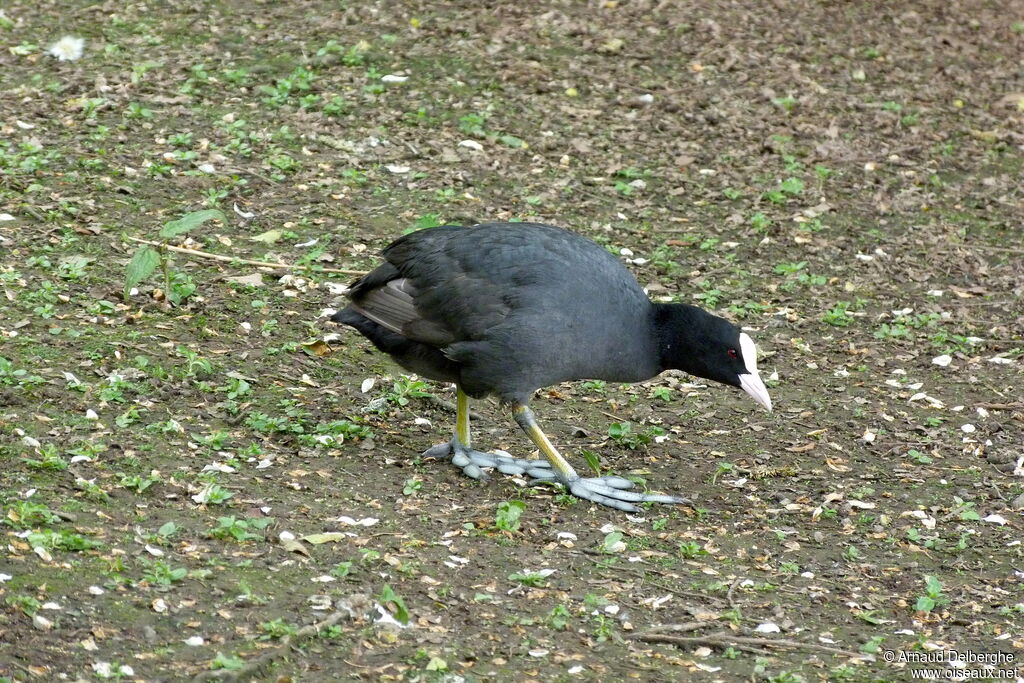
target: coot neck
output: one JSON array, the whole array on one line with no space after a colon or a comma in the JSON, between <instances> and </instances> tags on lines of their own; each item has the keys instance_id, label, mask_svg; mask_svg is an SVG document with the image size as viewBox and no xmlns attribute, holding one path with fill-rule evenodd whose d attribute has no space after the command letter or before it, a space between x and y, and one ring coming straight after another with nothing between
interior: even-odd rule
<instances>
[{"instance_id":1,"label":"coot neck","mask_svg":"<svg viewBox=\"0 0 1024 683\"><path fill-rule=\"evenodd\" d=\"M657 343L661 371L672 369L686 369L686 349L691 348L697 343L701 333L701 321L708 314L700 308L686 304L665 304L653 303L652 308L652 317L653 333Z\"/></svg>"}]
</instances>

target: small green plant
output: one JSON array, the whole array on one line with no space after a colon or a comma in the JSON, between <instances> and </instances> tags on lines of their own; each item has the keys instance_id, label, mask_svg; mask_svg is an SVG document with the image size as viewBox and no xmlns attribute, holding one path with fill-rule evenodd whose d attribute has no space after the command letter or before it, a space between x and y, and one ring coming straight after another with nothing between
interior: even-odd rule
<instances>
[{"instance_id":1,"label":"small green plant","mask_svg":"<svg viewBox=\"0 0 1024 683\"><path fill-rule=\"evenodd\" d=\"M620 446L631 450L635 450L651 443L656 437L665 435L665 431L662 427L652 426L642 431L635 431L630 422L625 422L621 423L612 423L608 429L608 436Z\"/></svg>"},{"instance_id":2,"label":"small green plant","mask_svg":"<svg viewBox=\"0 0 1024 683\"><path fill-rule=\"evenodd\" d=\"M873 334L876 339L905 339L910 337L910 332L906 325L898 323L889 324L883 322Z\"/></svg>"},{"instance_id":3,"label":"small green plant","mask_svg":"<svg viewBox=\"0 0 1024 683\"><path fill-rule=\"evenodd\" d=\"M495 516L495 528L503 531L514 532L519 530L521 524L520 519L526 508L526 504L521 501L504 501L498 504Z\"/></svg>"},{"instance_id":4,"label":"small green plant","mask_svg":"<svg viewBox=\"0 0 1024 683\"><path fill-rule=\"evenodd\" d=\"M849 311L851 306L850 302L844 301L839 301L832 308L823 315L822 320L827 324L838 327L845 327L850 325L852 321Z\"/></svg>"},{"instance_id":5,"label":"small green plant","mask_svg":"<svg viewBox=\"0 0 1024 683\"><path fill-rule=\"evenodd\" d=\"M350 575L353 570L354 562L350 561L343 561L337 563L330 573L333 576L339 578L343 578Z\"/></svg>"},{"instance_id":6,"label":"small green plant","mask_svg":"<svg viewBox=\"0 0 1024 683\"><path fill-rule=\"evenodd\" d=\"M42 604L39 600L32 596L26 595L14 595L6 598L5 603L13 608L17 609L27 616L32 617L41 608Z\"/></svg>"},{"instance_id":7,"label":"small green plant","mask_svg":"<svg viewBox=\"0 0 1024 683\"><path fill-rule=\"evenodd\" d=\"M392 390L385 395L387 401L397 406L403 407L409 404L411 398L428 398L433 396L428 390L428 386L425 382L403 375L393 383Z\"/></svg>"},{"instance_id":8,"label":"small green plant","mask_svg":"<svg viewBox=\"0 0 1024 683\"><path fill-rule=\"evenodd\" d=\"M265 536L255 532L264 530L273 522L273 518L237 518L233 516L217 518L217 526L206 532L210 537L225 540L232 539L239 542L251 540L262 540Z\"/></svg>"},{"instance_id":9,"label":"small green plant","mask_svg":"<svg viewBox=\"0 0 1024 683\"><path fill-rule=\"evenodd\" d=\"M570 622L572 616L570 610L564 605L560 604L555 606L548 615L546 621L551 628L557 631L566 630Z\"/></svg>"},{"instance_id":10,"label":"small green plant","mask_svg":"<svg viewBox=\"0 0 1024 683\"><path fill-rule=\"evenodd\" d=\"M956 505L956 510L961 521L978 521L981 519L980 515L975 508L975 502L966 501L957 496L954 496L954 501Z\"/></svg>"},{"instance_id":11,"label":"small green plant","mask_svg":"<svg viewBox=\"0 0 1024 683\"><path fill-rule=\"evenodd\" d=\"M164 291L168 301L174 305L178 305L195 291L195 286L187 276L181 273L172 273L166 242L170 238L189 232L210 220L227 221L224 213L216 209L207 209L187 214L176 220L165 223L157 235L164 240L159 246L143 245L137 249L127 267L123 294L126 301L129 299L131 290L154 273L158 267L162 270L164 279Z\"/></svg>"},{"instance_id":12,"label":"small green plant","mask_svg":"<svg viewBox=\"0 0 1024 683\"><path fill-rule=\"evenodd\" d=\"M876 654L881 648L882 643L886 640L886 636L873 636L860 647L860 650L869 654Z\"/></svg>"},{"instance_id":13,"label":"small green plant","mask_svg":"<svg viewBox=\"0 0 1024 683\"><path fill-rule=\"evenodd\" d=\"M287 622L282 618L278 618L260 624L260 629L264 634L260 639L279 639L288 636L292 636L299 632L297 627Z\"/></svg>"},{"instance_id":14,"label":"small green plant","mask_svg":"<svg viewBox=\"0 0 1024 683\"><path fill-rule=\"evenodd\" d=\"M771 102L788 113L793 111L799 102L793 97L789 96L773 98Z\"/></svg>"},{"instance_id":15,"label":"small green plant","mask_svg":"<svg viewBox=\"0 0 1024 683\"><path fill-rule=\"evenodd\" d=\"M428 213L417 218L412 225L404 230L402 234L407 234L421 230L436 227L443 225L443 222L439 214L432 213Z\"/></svg>"},{"instance_id":16,"label":"small green plant","mask_svg":"<svg viewBox=\"0 0 1024 683\"><path fill-rule=\"evenodd\" d=\"M138 475L132 475L120 473L120 486L136 493L141 494L155 483L161 481L159 476L150 475L145 477Z\"/></svg>"},{"instance_id":17,"label":"small green plant","mask_svg":"<svg viewBox=\"0 0 1024 683\"><path fill-rule=\"evenodd\" d=\"M509 574L509 580L517 582L524 586L533 587L539 587L543 586L546 580L547 574L543 572L524 571L524 572Z\"/></svg>"},{"instance_id":18,"label":"small green plant","mask_svg":"<svg viewBox=\"0 0 1024 683\"><path fill-rule=\"evenodd\" d=\"M727 462L718 463L715 474L712 477L712 484L716 484L719 477L726 474L731 474L735 469L735 464Z\"/></svg>"},{"instance_id":19,"label":"small green plant","mask_svg":"<svg viewBox=\"0 0 1024 683\"><path fill-rule=\"evenodd\" d=\"M458 127L460 131L469 135L482 138L487 136L487 132L484 127L484 125L489 114L485 113L473 113L462 116L458 120Z\"/></svg>"},{"instance_id":20,"label":"small green plant","mask_svg":"<svg viewBox=\"0 0 1024 683\"><path fill-rule=\"evenodd\" d=\"M210 670L217 670L236 671L242 669L246 662L240 657L233 655L228 655L218 652L215 658L210 662Z\"/></svg>"},{"instance_id":21,"label":"small green plant","mask_svg":"<svg viewBox=\"0 0 1024 683\"><path fill-rule=\"evenodd\" d=\"M386 608L390 610L393 617L401 624L408 624L410 620L410 615L405 602L401 597L397 595L390 585L385 585L376 599Z\"/></svg>"},{"instance_id":22,"label":"small green plant","mask_svg":"<svg viewBox=\"0 0 1024 683\"><path fill-rule=\"evenodd\" d=\"M339 447L347 441L366 439L372 437L373 433L368 426L351 422L347 420L337 420L327 423L318 423L310 434L298 434L299 442L306 446L321 448L332 448Z\"/></svg>"},{"instance_id":23,"label":"small green plant","mask_svg":"<svg viewBox=\"0 0 1024 683\"><path fill-rule=\"evenodd\" d=\"M37 448L37 452L40 457L37 459L26 458L22 460L27 466L33 469L55 471L63 471L67 469L69 465L67 461L60 455L59 450L54 444L42 444Z\"/></svg>"},{"instance_id":24,"label":"small green plant","mask_svg":"<svg viewBox=\"0 0 1024 683\"><path fill-rule=\"evenodd\" d=\"M672 401L673 397L672 390L667 387L660 386L658 387L654 387L651 392L651 397L666 402Z\"/></svg>"},{"instance_id":25,"label":"small green plant","mask_svg":"<svg viewBox=\"0 0 1024 683\"><path fill-rule=\"evenodd\" d=\"M185 578L189 571L184 567L174 568L162 560L155 560L149 566L148 571L144 574L143 578L151 584L166 587Z\"/></svg>"},{"instance_id":26,"label":"small green plant","mask_svg":"<svg viewBox=\"0 0 1024 683\"><path fill-rule=\"evenodd\" d=\"M930 456L926 455L915 449L909 449L906 456L918 464L926 465L930 464L934 461Z\"/></svg>"},{"instance_id":27,"label":"small green plant","mask_svg":"<svg viewBox=\"0 0 1024 683\"><path fill-rule=\"evenodd\" d=\"M226 502L236 494L217 484L210 484L203 488L201 492L194 497L199 503L210 505L220 505Z\"/></svg>"},{"instance_id":28,"label":"small green plant","mask_svg":"<svg viewBox=\"0 0 1024 683\"><path fill-rule=\"evenodd\" d=\"M750 226L757 232L762 233L767 233L772 223L771 219L762 212L756 212L750 217L749 222Z\"/></svg>"},{"instance_id":29,"label":"small green plant","mask_svg":"<svg viewBox=\"0 0 1024 683\"><path fill-rule=\"evenodd\" d=\"M609 554L612 554L620 552L625 549L626 545L623 541L624 535L621 531L613 531L605 535L601 547L601 552Z\"/></svg>"},{"instance_id":30,"label":"small green plant","mask_svg":"<svg viewBox=\"0 0 1024 683\"><path fill-rule=\"evenodd\" d=\"M423 486L422 480L416 477L412 477L405 481L403 488L403 495L408 496L413 496L421 490Z\"/></svg>"},{"instance_id":31,"label":"small green plant","mask_svg":"<svg viewBox=\"0 0 1024 683\"><path fill-rule=\"evenodd\" d=\"M699 542L693 541L686 541L679 544L679 554L686 559L693 559L702 555L707 555L708 553Z\"/></svg>"},{"instance_id":32,"label":"small green plant","mask_svg":"<svg viewBox=\"0 0 1024 683\"><path fill-rule=\"evenodd\" d=\"M581 449L581 455L584 459L585 462L592 472L593 472L600 477L601 471L600 457L598 453L589 449Z\"/></svg>"},{"instance_id":33,"label":"small green plant","mask_svg":"<svg viewBox=\"0 0 1024 683\"><path fill-rule=\"evenodd\" d=\"M56 514L45 504L32 502L31 500L17 501L6 510L0 520L0 524L6 524L17 529L23 529L54 524L60 522L60 517Z\"/></svg>"},{"instance_id":34,"label":"small green plant","mask_svg":"<svg viewBox=\"0 0 1024 683\"><path fill-rule=\"evenodd\" d=\"M182 373L183 377L190 378L196 378L208 375L213 373L213 364L208 360L200 356L197 352L192 350L187 347L179 345L175 349L175 353L186 361Z\"/></svg>"},{"instance_id":35,"label":"small green plant","mask_svg":"<svg viewBox=\"0 0 1024 683\"><path fill-rule=\"evenodd\" d=\"M36 375L32 375L26 370L22 368L16 368L12 361L0 356L0 386L4 385L11 386L33 386L41 384L45 381L42 377Z\"/></svg>"},{"instance_id":36,"label":"small green plant","mask_svg":"<svg viewBox=\"0 0 1024 683\"><path fill-rule=\"evenodd\" d=\"M125 118L132 119L151 119L153 116L153 111L141 104L136 102L130 102L123 115Z\"/></svg>"}]
</instances>

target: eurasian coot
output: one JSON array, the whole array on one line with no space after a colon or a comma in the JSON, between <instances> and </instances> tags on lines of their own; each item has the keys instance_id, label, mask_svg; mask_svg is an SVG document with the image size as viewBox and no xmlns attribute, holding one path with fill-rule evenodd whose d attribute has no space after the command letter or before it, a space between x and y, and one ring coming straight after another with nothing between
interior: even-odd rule
<instances>
[{"instance_id":1,"label":"eurasian coot","mask_svg":"<svg viewBox=\"0 0 1024 683\"><path fill-rule=\"evenodd\" d=\"M456 430L450 442L427 450L427 457L450 457L469 477L481 478L483 468L493 467L504 473L528 475L534 481L559 481L576 496L629 512L640 502L680 503L685 499L629 491L632 482L617 476L581 478L540 429L527 403L538 388L569 380L594 379L618 382L642 382L667 369L679 369L700 377L741 388L770 412L772 402L756 368L756 349L751 339L727 321L692 305L651 303L633 275L608 250L568 230L536 223L491 223L474 226L444 226L406 234L382 251L386 262L354 283L347 294L352 302L333 319L354 328L408 370L428 378L457 384ZM471 448L467 397L480 398L492 394L511 410L518 424L547 458L548 463L477 451Z\"/></svg>"}]
</instances>

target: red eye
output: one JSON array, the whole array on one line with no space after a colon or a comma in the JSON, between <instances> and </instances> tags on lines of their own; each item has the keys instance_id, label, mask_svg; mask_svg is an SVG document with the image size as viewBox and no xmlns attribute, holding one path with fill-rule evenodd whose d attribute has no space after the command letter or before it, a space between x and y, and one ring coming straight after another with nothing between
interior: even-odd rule
<instances>
[{"instance_id":1,"label":"red eye","mask_svg":"<svg viewBox=\"0 0 1024 683\"><path fill-rule=\"evenodd\" d=\"M728 349L727 353L730 358L734 359L738 358L738 354L736 349L729 348L731 349Z\"/></svg>"}]
</instances>

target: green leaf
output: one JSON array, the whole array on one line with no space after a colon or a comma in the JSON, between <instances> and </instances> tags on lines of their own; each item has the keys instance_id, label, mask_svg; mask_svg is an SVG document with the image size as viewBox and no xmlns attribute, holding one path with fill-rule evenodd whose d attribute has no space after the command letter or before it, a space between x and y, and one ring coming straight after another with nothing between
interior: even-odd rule
<instances>
[{"instance_id":1,"label":"green leaf","mask_svg":"<svg viewBox=\"0 0 1024 683\"><path fill-rule=\"evenodd\" d=\"M943 586L940 580L939 581L935 575L925 575L926 590L929 596L937 597L943 592Z\"/></svg>"},{"instance_id":2,"label":"green leaf","mask_svg":"<svg viewBox=\"0 0 1024 683\"><path fill-rule=\"evenodd\" d=\"M157 250L149 246L142 246L136 251L127 267L126 271L124 293L125 298L128 297L130 290L153 273L160 262L161 256Z\"/></svg>"},{"instance_id":3,"label":"green leaf","mask_svg":"<svg viewBox=\"0 0 1024 683\"><path fill-rule=\"evenodd\" d=\"M791 195L798 195L802 193L804 189L804 182L798 178L792 177L780 183L779 188L782 192Z\"/></svg>"},{"instance_id":4,"label":"green leaf","mask_svg":"<svg viewBox=\"0 0 1024 683\"><path fill-rule=\"evenodd\" d=\"M495 525L497 529L513 532L517 531L520 527L520 517L526 508L526 504L521 501L504 501L498 504L495 520Z\"/></svg>"},{"instance_id":5,"label":"green leaf","mask_svg":"<svg viewBox=\"0 0 1024 683\"><path fill-rule=\"evenodd\" d=\"M499 140L506 145L513 148L522 148L526 146L526 143L521 139L515 136L508 134L504 134L499 137Z\"/></svg>"},{"instance_id":6,"label":"green leaf","mask_svg":"<svg viewBox=\"0 0 1024 683\"><path fill-rule=\"evenodd\" d=\"M436 656L432 656L425 668L428 671L432 671L443 672L448 670L448 666L445 660Z\"/></svg>"},{"instance_id":7,"label":"green leaf","mask_svg":"<svg viewBox=\"0 0 1024 683\"><path fill-rule=\"evenodd\" d=\"M275 243L283 237L283 231L277 229L273 229L250 238L251 240L261 242L269 245Z\"/></svg>"},{"instance_id":8,"label":"green leaf","mask_svg":"<svg viewBox=\"0 0 1024 683\"><path fill-rule=\"evenodd\" d=\"M624 536L622 532L615 531L606 535L602 547L602 551L606 553L612 553L616 552L616 547L619 542L621 542Z\"/></svg>"},{"instance_id":9,"label":"green leaf","mask_svg":"<svg viewBox=\"0 0 1024 683\"><path fill-rule=\"evenodd\" d=\"M390 585L385 585L377 599L386 606L394 606L393 618L404 625L409 623L410 617L408 610L404 601L401 597L397 595Z\"/></svg>"},{"instance_id":10,"label":"green leaf","mask_svg":"<svg viewBox=\"0 0 1024 683\"><path fill-rule=\"evenodd\" d=\"M210 220L217 219L217 220L226 221L226 217L222 211L214 209L209 209L190 213L174 221L165 223L158 236L165 238L169 238L189 231Z\"/></svg>"},{"instance_id":11,"label":"green leaf","mask_svg":"<svg viewBox=\"0 0 1024 683\"><path fill-rule=\"evenodd\" d=\"M936 602L933 598L926 596L919 596L915 604L915 610L921 612L929 612L936 606Z\"/></svg>"},{"instance_id":12,"label":"green leaf","mask_svg":"<svg viewBox=\"0 0 1024 683\"><path fill-rule=\"evenodd\" d=\"M332 542L340 542L348 539L342 532L323 532L325 533L312 534L302 537L302 540L315 545Z\"/></svg>"}]
</instances>

